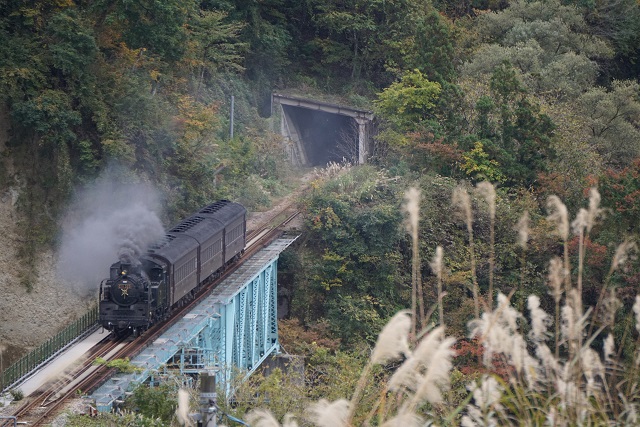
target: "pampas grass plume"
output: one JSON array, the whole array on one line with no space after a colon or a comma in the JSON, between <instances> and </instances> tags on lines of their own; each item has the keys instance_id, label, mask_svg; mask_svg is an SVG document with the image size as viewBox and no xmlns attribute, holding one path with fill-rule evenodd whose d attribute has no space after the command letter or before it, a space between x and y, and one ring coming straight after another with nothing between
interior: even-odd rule
<instances>
[{"instance_id":1,"label":"pampas grass plume","mask_svg":"<svg viewBox=\"0 0 640 427\"><path fill-rule=\"evenodd\" d=\"M452 202L454 206L458 207L463 214L468 227L469 227L472 222L471 200L469 195L467 191L462 187L455 187L452 197Z\"/></svg>"},{"instance_id":2,"label":"pampas grass plume","mask_svg":"<svg viewBox=\"0 0 640 427\"><path fill-rule=\"evenodd\" d=\"M561 238L565 241L568 239L569 231L568 212L566 207L557 195L550 195L547 201L547 208L549 211L548 220L556 224L557 231Z\"/></svg>"},{"instance_id":3,"label":"pampas grass plume","mask_svg":"<svg viewBox=\"0 0 640 427\"><path fill-rule=\"evenodd\" d=\"M423 419L416 414L412 412L401 412L401 413L383 423L381 427L419 427L423 425Z\"/></svg>"},{"instance_id":4,"label":"pampas grass plume","mask_svg":"<svg viewBox=\"0 0 640 427\"><path fill-rule=\"evenodd\" d=\"M251 411L246 417L247 422L253 427L280 427L280 425L270 411L262 409L257 409ZM295 417L291 414L286 414L283 422L282 427L298 427L298 423L296 422Z\"/></svg>"},{"instance_id":5,"label":"pampas grass plume","mask_svg":"<svg viewBox=\"0 0 640 427\"><path fill-rule=\"evenodd\" d=\"M415 349L413 354L417 361L419 363L426 367L430 364L440 341L441 341L444 336L444 329L441 325L433 330L423 338Z\"/></svg>"},{"instance_id":6,"label":"pampas grass plume","mask_svg":"<svg viewBox=\"0 0 640 427\"><path fill-rule=\"evenodd\" d=\"M497 297L498 306L495 312L499 313L501 320L507 325L512 333L518 329L517 323L518 320L522 315L510 305L509 297L500 292Z\"/></svg>"},{"instance_id":7,"label":"pampas grass plume","mask_svg":"<svg viewBox=\"0 0 640 427\"><path fill-rule=\"evenodd\" d=\"M349 402L343 399L340 399L333 402L330 402L325 399L321 399L321 400L310 406L308 410L309 411L310 419L317 427L343 427L347 425L347 417L349 410Z\"/></svg>"},{"instance_id":8,"label":"pampas grass plume","mask_svg":"<svg viewBox=\"0 0 640 427\"><path fill-rule=\"evenodd\" d=\"M286 414L284 418L283 424L282 427L298 427L298 423L296 422L295 417L291 414Z\"/></svg>"},{"instance_id":9,"label":"pampas grass plume","mask_svg":"<svg viewBox=\"0 0 640 427\"><path fill-rule=\"evenodd\" d=\"M247 414L246 419L249 424L254 427L280 427L280 425L270 411L262 409L256 409Z\"/></svg>"},{"instance_id":10,"label":"pampas grass plume","mask_svg":"<svg viewBox=\"0 0 640 427\"><path fill-rule=\"evenodd\" d=\"M587 381L587 393L590 395L598 394L600 390L595 384L596 378L604 379L604 374L605 370L599 355L592 348L583 348L580 353L580 359L582 368L582 372Z\"/></svg>"},{"instance_id":11,"label":"pampas grass plume","mask_svg":"<svg viewBox=\"0 0 640 427\"><path fill-rule=\"evenodd\" d=\"M601 199L600 193L598 192L597 188L593 187L590 190L589 207L587 217L587 232L590 232L595 223L598 218L604 215L604 210L599 207Z\"/></svg>"},{"instance_id":12,"label":"pampas grass plume","mask_svg":"<svg viewBox=\"0 0 640 427\"><path fill-rule=\"evenodd\" d=\"M383 364L391 360L397 359L402 353L409 356L410 352L408 342L408 335L411 328L411 318L407 309L396 313L385 326L379 335L373 352L371 358L371 364Z\"/></svg>"},{"instance_id":13,"label":"pampas grass plume","mask_svg":"<svg viewBox=\"0 0 640 427\"><path fill-rule=\"evenodd\" d=\"M537 342L544 341L548 335L547 328L550 323L550 317L545 311L540 308L540 300L538 296L534 295L530 295L528 298L528 307L531 317L531 330L529 333L529 337Z\"/></svg>"},{"instance_id":14,"label":"pampas grass plume","mask_svg":"<svg viewBox=\"0 0 640 427\"><path fill-rule=\"evenodd\" d=\"M516 229L518 233L518 243L523 249L527 250L527 244L529 237L530 230L529 225L529 214L526 210L516 225Z\"/></svg>"},{"instance_id":15,"label":"pampas grass plume","mask_svg":"<svg viewBox=\"0 0 640 427\"><path fill-rule=\"evenodd\" d=\"M403 388L414 391L416 390L418 378L417 371L419 363L415 357L411 356L405 360L402 364L393 374L390 378L387 385L389 390L395 392L399 391Z\"/></svg>"},{"instance_id":16,"label":"pampas grass plume","mask_svg":"<svg viewBox=\"0 0 640 427\"><path fill-rule=\"evenodd\" d=\"M452 357L456 354L452 347L456 341L453 337L449 337L440 342L430 361L426 374L422 379L412 401L412 406L415 408L419 402L427 401L433 404L440 403L442 399L441 389L448 388L450 381L450 372L452 368Z\"/></svg>"},{"instance_id":17,"label":"pampas grass plume","mask_svg":"<svg viewBox=\"0 0 640 427\"><path fill-rule=\"evenodd\" d=\"M615 252L614 257L612 263L612 269L614 270L618 268L618 267L626 262L630 256L631 252L637 251L637 247L636 243L629 240L626 240L618 246Z\"/></svg>"},{"instance_id":18,"label":"pampas grass plume","mask_svg":"<svg viewBox=\"0 0 640 427\"><path fill-rule=\"evenodd\" d=\"M480 385L474 383L466 388L472 393L474 403L469 403L466 408L467 414L461 418L461 426L466 427L492 427L498 425L495 414L502 412L502 407L499 403L502 395L502 389L499 383L492 376L484 375L480 381Z\"/></svg>"},{"instance_id":19,"label":"pampas grass plume","mask_svg":"<svg viewBox=\"0 0 640 427\"><path fill-rule=\"evenodd\" d=\"M575 220L571 224L574 234L578 235L584 232L584 230L588 225L588 214L589 216L587 209L581 208L578 212Z\"/></svg>"},{"instance_id":20,"label":"pampas grass plume","mask_svg":"<svg viewBox=\"0 0 640 427\"><path fill-rule=\"evenodd\" d=\"M635 296L635 302L633 306L633 310L635 314L636 324L636 328L640 333L640 295Z\"/></svg>"},{"instance_id":21,"label":"pampas grass plume","mask_svg":"<svg viewBox=\"0 0 640 427\"><path fill-rule=\"evenodd\" d=\"M559 257L555 257L550 260L549 266L549 272L548 277L552 295L555 301L558 302L560 301L562 294L562 288L563 280L565 273L562 261Z\"/></svg>"},{"instance_id":22,"label":"pampas grass plume","mask_svg":"<svg viewBox=\"0 0 640 427\"><path fill-rule=\"evenodd\" d=\"M614 339L612 334L608 334L604 341L603 348L604 357L606 362L611 362L612 360L612 356L615 352L615 346Z\"/></svg>"},{"instance_id":23,"label":"pampas grass plume","mask_svg":"<svg viewBox=\"0 0 640 427\"><path fill-rule=\"evenodd\" d=\"M500 406L499 402L503 392L502 388L496 379L492 376L484 375L479 386L474 383L470 390L472 393L476 405L481 408L488 408L495 405Z\"/></svg>"},{"instance_id":24,"label":"pampas grass plume","mask_svg":"<svg viewBox=\"0 0 640 427\"><path fill-rule=\"evenodd\" d=\"M176 415L180 424L187 426L193 425L189 416L189 393L183 389L178 389L178 405L176 409Z\"/></svg>"},{"instance_id":25,"label":"pampas grass plume","mask_svg":"<svg viewBox=\"0 0 640 427\"><path fill-rule=\"evenodd\" d=\"M552 353L548 346L543 343L541 343L536 346L536 354L542 365L546 370L556 373L560 372L561 368L561 364L559 362Z\"/></svg>"},{"instance_id":26,"label":"pampas grass plume","mask_svg":"<svg viewBox=\"0 0 640 427\"><path fill-rule=\"evenodd\" d=\"M436 252L434 257L430 264L432 271L436 274L437 278L437 287L438 309L438 313L439 321L440 325L444 325L444 308L442 302L443 295L442 288L443 266L443 249L439 244L436 249Z\"/></svg>"},{"instance_id":27,"label":"pampas grass plume","mask_svg":"<svg viewBox=\"0 0 640 427\"><path fill-rule=\"evenodd\" d=\"M617 310L622 306L621 302L617 297L615 287L608 294L608 295L604 300L604 309L601 314L603 323L612 327L614 326L615 318Z\"/></svg>"},{"instance_id":28,"label":"pampas grass plume","mask_svg":"<svg viewBox=\"0 0 640 427\"><path fill-rule=\"evenodd\" d=\"M496 196L495 187L489 181L484 181L477 184L476 188L479 194L486 200L489 207L489 211L491 219L495 218L496 212Z\"/></svg>"},{"instance_id":29,"label":"pampas grass plume","mask_svg":"<svg viewBox=\"0 0 640 427\"><path fill-rule=\"evenodd\" d=\"M404 208L408 215L408 231L413 234L413 233L417 232L418 226L419 217L420 197L420 190L412 187L406 191L405 196L405 201Z\"/></svg>"},{"instance_id":30,"label":"pampas grass plume","mask_svg":"<svg viewBox=\"0 0 640 427\"><path fill-rule=\"evenodd\" d=\"M437 278L442 276L443 268L443 250L442 246L437 246L436 248L436 252L434 256L434 257L430 263L431 270L436 274Z\"/></svg>"}]
</instances>

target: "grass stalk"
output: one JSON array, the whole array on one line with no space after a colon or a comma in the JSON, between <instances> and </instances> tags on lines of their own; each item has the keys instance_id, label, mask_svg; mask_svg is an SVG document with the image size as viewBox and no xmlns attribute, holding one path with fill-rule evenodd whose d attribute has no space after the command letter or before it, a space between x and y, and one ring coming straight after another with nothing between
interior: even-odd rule
<instances>
[{"instance_id":1,"label":"grass stalk","mask_svg":"<svg viewBox=\"0 0 640 427\"><path fill-rule=\"evenodd\" d=\"M351 426L352 422L357 406L356 406L360 400L364 391L368 378L373 366L372 360L369 360L365 366L360 376L354 392L350 401L349 408L347 415L346 421L346 425Z\"/></svg>"}]
</instances>

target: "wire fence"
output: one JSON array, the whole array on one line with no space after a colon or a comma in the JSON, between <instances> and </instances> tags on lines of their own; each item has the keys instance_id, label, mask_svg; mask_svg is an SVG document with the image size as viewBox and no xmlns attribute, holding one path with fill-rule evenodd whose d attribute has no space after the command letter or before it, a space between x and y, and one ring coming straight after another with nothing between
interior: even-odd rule
<instances>
[{"instance_id":1,"label":"wire fence","mask_svg":"<svg viewBox=\"0 0 640 427\"><path fill-rule=\"evenodd\" d=\"M9 388L37 367L45 362L73 341L97 325L98 315L98 308L96 304L91 310L71 324L66 327L55 335L11 365L7 369L3 371L0 377L0 390L4 391Z\"/></svg>"}]
</instances>

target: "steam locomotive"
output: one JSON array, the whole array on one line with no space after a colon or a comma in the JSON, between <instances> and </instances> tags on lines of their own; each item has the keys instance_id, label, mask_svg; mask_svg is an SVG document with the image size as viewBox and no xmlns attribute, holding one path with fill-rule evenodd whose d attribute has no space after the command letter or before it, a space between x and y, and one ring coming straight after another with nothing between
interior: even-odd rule
<instances>
[{"instance_id":1,"label":"steam locomotive","mask_svg":"<svg viewBox=\"0 0 640 427\"><path fill-rule=\"evenodd\" d=\"M104 328L118 335L131 334L135 337L154 324L167 318L172 309L193 298L199 289L218 275L225 267L239 258L244 251L246 240L246 210L242 205L226 200L221 200L207 206L170 229L165 236L148 248L146 253L138 258L123 258L111 265L109 278L102 281L100 286L99 309L99 321Z\"/></svg>"}]
</instances>

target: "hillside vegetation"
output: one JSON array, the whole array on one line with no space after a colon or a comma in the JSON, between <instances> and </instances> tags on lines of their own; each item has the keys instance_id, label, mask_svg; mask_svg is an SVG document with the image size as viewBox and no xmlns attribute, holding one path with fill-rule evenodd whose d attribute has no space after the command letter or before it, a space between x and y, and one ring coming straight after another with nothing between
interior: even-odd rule
<instances>
[{"instance_id":1,"label":"hillside vegetation","mask_svg":"<svg viewBox=\"0 0 640 427\"><path fill-rule=\"evenodd\" d=\"M75 194L117 164L120 181L150 183L163 194L164 222L171 222L212 199L228 196L258 210L288 188L287 163L269 120L269 93L282 90L375 110L377 129L368 166L335 165L317 176L302 204L307 222L295 251L282 254L281 286L290 302L290 318L280 324L284 349L307 357L308 369L300 389L285 378L256 379L239 390L234 405L224 408L239 417L264 402L281 422L288 411L302 417L308 401L331 399L343 425L391 421L413 425L416 416L443 424L487 425L512 424L601 425L621 418L633 426L637 405L637 360L636 299L640 269L632 255L640 217L640 6L636 0L597 1L277 0L0 1L0 77L2 114L10 128L3 152L0 185L17 199L21 281L27 290L34 284L39 250L56 246L63 213ZM368 359L379 332L393 315L407 308L411 313L399 316L398 342L409 342L404 355ZM429 339L442 350L437 392L393 375L405 367L422 379L430 375L419 343ZM229 139L229 97L236 98L235 137ZM507 350L489 339L495 325L510 344ZM322 425L321 409L315 407L316 425ZM406 210L418 215L408 222Z\"/></svg>"}]
</instances>

